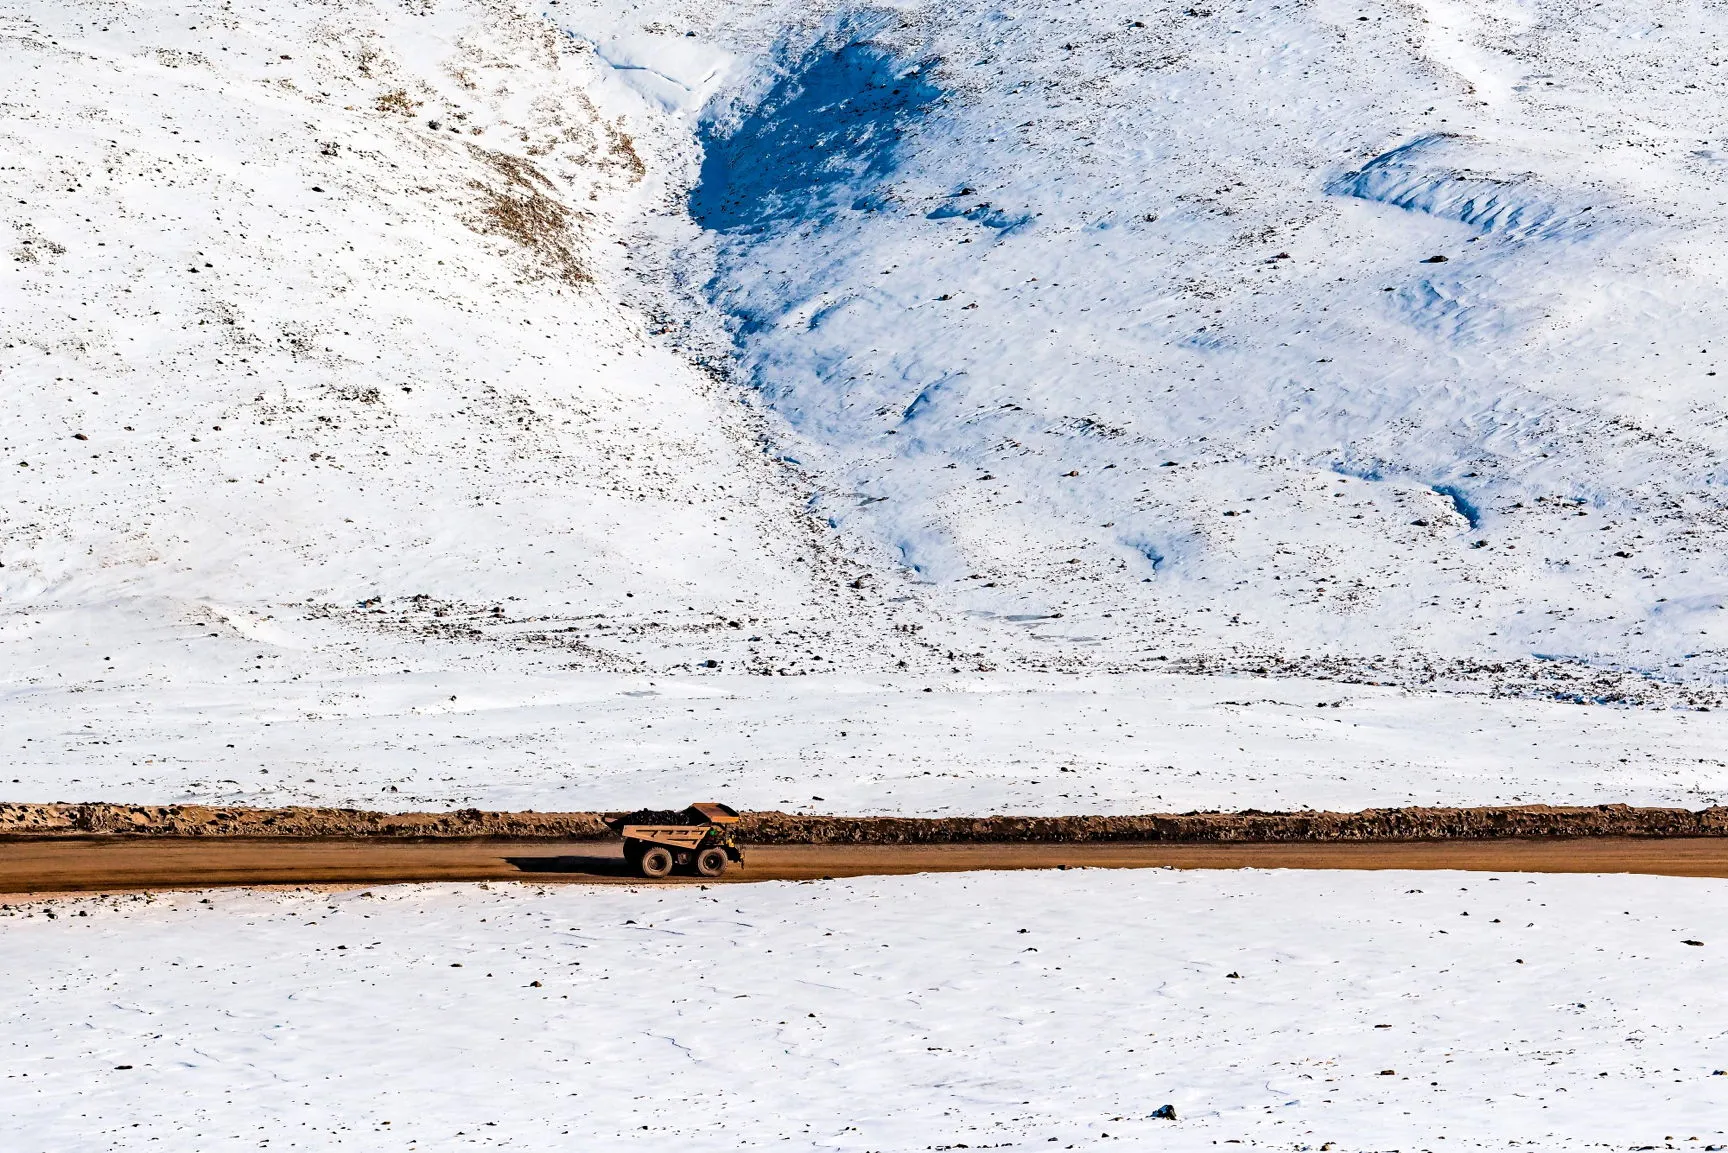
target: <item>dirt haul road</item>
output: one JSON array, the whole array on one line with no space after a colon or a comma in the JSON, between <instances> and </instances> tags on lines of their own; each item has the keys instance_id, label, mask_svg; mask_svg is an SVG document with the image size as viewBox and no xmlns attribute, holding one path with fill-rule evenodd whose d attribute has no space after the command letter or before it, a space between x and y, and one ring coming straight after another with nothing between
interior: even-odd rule
<instances>
[{"instance_id":1,"label":"dirt haul road","mask_svg":"<svg viewBox=\"0 0 1728 1153\"><path fill-rule=\"evenodd\" d=\"M1728 838L1590 838L1563 840L1506 840L1392 843L1231 844L1109 843L1104 844L772 845L748 847L744 868L731 868L723 881L799 880L944 871L1051 868L1143 868L1452 869L1499 872L1611 872L1728 878ZM0 892L11 894L279 884L375 884L407 882L500 880L599 883L696 883L692 878L645 882L628 872L616 844L478 840L381 841L376 839L139 839L59 837L0 841Z\"/></svg>"}]
</instances>

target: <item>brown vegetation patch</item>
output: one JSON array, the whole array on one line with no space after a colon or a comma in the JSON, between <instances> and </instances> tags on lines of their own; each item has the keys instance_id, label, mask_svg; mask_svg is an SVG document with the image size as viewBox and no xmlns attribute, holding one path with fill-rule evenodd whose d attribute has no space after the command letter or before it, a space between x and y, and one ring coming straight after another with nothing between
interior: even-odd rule
<instances>
[{"instance_id":1,"label":"brown vegetation patch","mask_svg":"<svg viewBox=\"0 0 1728 1153\"><path fill-rule=\"evenodd\" d=\"M544 174L524 159L471 146L472 151L505 180L502 188L476 181L473 186L481 193L483 223L479 231L504 235L536 256L553 277L571 286L586 283L591 279L577 257L573 226L575 214L554 195L556 188Z\"/></svg>"},{"instance_id":2,"label":"brown vegetation patch","mask_svg":"<svg viewBox=\"0 0 1728 1153\"><path fill-rule=\"evenodd\" d=\"M418 103L411 100L405 89L397 89L383 94L376 98L374 105L379 112L410 117L414 116Z\"/></svg>"},{"instance_id":3,"label":"brown vegetation patch","mask_svg":"<svg viewBox=\"0 0 1728 1153\"><path fill-rule=\"evenodd\" d=\"M607 133L609 146L608 150L612 166L622 170L632 184L639 181L646 175L646 167L635 148L633 138L619 127L607 126Z\"/></svg>"}]
</instances>

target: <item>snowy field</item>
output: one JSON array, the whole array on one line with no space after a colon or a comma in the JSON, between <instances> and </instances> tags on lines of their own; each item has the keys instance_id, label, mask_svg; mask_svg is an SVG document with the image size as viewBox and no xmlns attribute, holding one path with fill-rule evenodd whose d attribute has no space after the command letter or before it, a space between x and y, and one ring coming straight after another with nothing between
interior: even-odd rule
<instances>
[{"instance_id":1,"label":"snowy field","mask_svg":"<svg viewBox=\"0 0 1728 1153\"><path fill-rule=\"evenodd\" d=\"M0 972L10 993L0 1011L0 1115L9 1149L65 1153L117 1149L792 1149L914 1151L961 1148L1362 1150L1720 1148L1728 1143L1728 1008L1721 995L1728 882L1604 876L1073 871L648 889L423 886L340 893L190 893L27 902L0 910Z\"/></svg>"},{"instance_id":2,"label":"snowy field","mask_svg":"<svg viewBox=\"0 0 1728 1153\"><path fill-rule=\"evenodd\" d=\"M744 808L854 814L1131 813L1243 808L1351 810L1370 806L1617 802L1697 808L1728 801L1728 712L1607 708L1254 677L930 674L927 678L680 676L446 670L366 677L332 674L273 680L266 699L250 683L184 676L20 689L5 702L3 794L10 800L317 804L396 810L466 807L552 811L624 810L717 797ZM204 656L236 643L200 635Z\"/></svg>"}]
</instances>

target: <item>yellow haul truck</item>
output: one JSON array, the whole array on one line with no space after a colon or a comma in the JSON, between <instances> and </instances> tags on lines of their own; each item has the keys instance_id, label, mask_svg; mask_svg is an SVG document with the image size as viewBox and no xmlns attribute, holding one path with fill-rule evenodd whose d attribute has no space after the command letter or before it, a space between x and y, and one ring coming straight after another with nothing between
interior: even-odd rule
<instances>
[{"instance_id":1,"label":"yellow haul truck","mask_svg":"<svg viewBox=\"0 0 1728 1153\"><path fill-rule=\"evenodd\" d=\"M728 806L717 803L697 803L659 823L637 823L642 813L607 819L606 824L623 838L625 859L633 869L650 879L664 878L676 868L702 877L720 877L730 862L742 862L744 854L733 838L731 827L739 821L739 814Z\"/></svg>"}]
</instances>

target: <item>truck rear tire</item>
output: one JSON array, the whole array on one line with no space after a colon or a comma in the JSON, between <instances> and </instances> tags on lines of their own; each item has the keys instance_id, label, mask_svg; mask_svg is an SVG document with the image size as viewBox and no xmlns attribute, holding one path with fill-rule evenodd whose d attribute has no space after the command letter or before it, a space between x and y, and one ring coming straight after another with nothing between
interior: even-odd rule
<instances>
[{"instance_id":1,"label":"truck rear tire","mask_svg":"<svg viewBox=\"0 0 1728 1153\"><path fill-rule=\"evenodd\" d=\"M639 869L644 877L652 879L663 878L671 872L673 865L673 858L671 853L666 847L651 845L642 851L639 862Z\"/></svg>"},{"instance_id":2,"label":"truck rear tire","mask_svg":"<svg viewBox=\"0 0 1728 1153\"><path fill-rule=\"evenodd\" d=\"M719 877L724 873L727 863L727 856L721 848L708 848L700 851L696 858L696 871L698 875L705 877Z\"/></svg>"}]
</instances>

